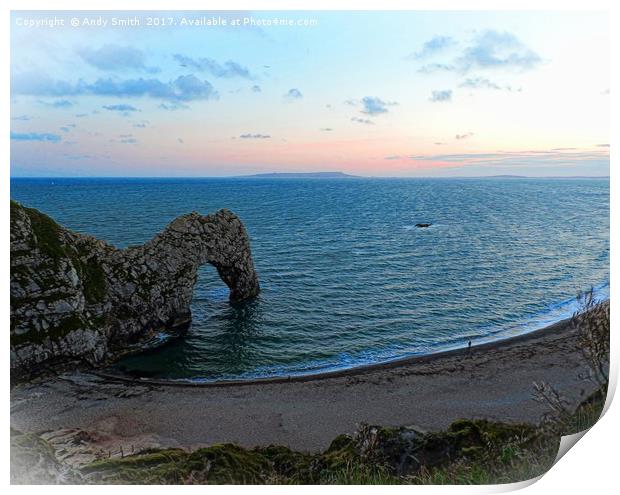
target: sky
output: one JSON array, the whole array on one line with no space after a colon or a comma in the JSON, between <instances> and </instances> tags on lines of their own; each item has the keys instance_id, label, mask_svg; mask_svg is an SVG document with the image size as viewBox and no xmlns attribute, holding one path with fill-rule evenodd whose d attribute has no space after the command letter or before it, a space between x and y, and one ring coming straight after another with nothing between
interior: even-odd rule
<instances>
[{"instance_id":1,"label":"sky","mask_svg":"<svg viewBox=\"0 0 620 495\"><path fill-rule=\"evenodd\" d=\"M610 74L609 20L604 12L152 12L13 12L11 22L11 176L16 177L127 177L230 176L270 172L340 171L361 176L422 177L509 175L546 176L609 176Z\"/></svg>"}]
</instances>

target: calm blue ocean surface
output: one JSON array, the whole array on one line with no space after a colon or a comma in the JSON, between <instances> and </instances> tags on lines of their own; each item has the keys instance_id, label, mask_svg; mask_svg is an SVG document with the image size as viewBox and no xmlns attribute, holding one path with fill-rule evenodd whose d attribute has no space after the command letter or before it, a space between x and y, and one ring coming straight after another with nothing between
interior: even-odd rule
<instances>
[{"instance_id":1,"label":"calm blue ocean surface","mask_svg":"<svg viewBox=\"0 0 620 495\"><path fill-rule=\"evenodd\" d=\"M524 333L571 314L576 293L594 285L602 298L609 293L609 179L508 179L12 179L11 197L46 213L73 230L97 236L119 247L145 242L177 216L194 210L205 214L226 206L240 216L248 230L263 292L256 300L234 309L227 302L228 291L212 266L201 268L192 306L193 323L187 335L157 351L125 359L115 366L147 376L204 380L312 373L424 354ZM414 228L417 222L433 222L429 229Z\"/></svg>"}]
</instances>

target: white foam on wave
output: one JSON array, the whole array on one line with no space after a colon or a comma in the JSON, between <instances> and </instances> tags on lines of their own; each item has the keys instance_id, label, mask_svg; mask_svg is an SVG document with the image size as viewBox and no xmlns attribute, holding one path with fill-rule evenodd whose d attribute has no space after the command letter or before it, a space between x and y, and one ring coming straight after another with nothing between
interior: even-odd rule
<instances>
[{"instance_id":1,"label":"white foam on wave","mask_svg":"<svg viewBox=\"0 0 620 495\"><path fill-rule=\"evenodd\" d=\"M413 352L398 345L372 350L367 350L355 355L347 353L342 353L332 359L319 359L293 365L269 366L258 368L250 372L214 378L193 378L185 381L200 383L207 383L226 380L252 380L268 378L280 378L304 376L347 370L370 365L386 364L395 361L408 358L435 354L467 347L470 340L476 345L498 341L532 332L572 316L579 307L579 300L575 297L552 304L545 310L524 322L481 334L470 333L459 337L451 343L443 342L424 346ZM610 286L608 281L593 287L595 297L599 300L605 300L609 298L610 292Z\"/></svg>"}]
</instances>

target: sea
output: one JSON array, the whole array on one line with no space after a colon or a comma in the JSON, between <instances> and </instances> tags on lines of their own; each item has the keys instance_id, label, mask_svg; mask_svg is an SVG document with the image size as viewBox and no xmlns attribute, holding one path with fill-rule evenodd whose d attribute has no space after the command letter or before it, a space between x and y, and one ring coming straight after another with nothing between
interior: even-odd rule
<instances>
[{"instance_id":1,"label":"sea","mask_svg":"<svg viewBox=\"0 0 620 495\"><path fill-rule=\"evenodd\" d=\"M205 381L303 375L346 369L413 356L425 355L523 334L569 316L577 309L577 293L593 288L600 299L609 298L609 179L567 178L396 179L368 178L314 179L285 178L74 178L12 178L11 197L27 206L37 208L74 231L91 234L121 248L146 242L177 216L193 211L205 214L227 207L241 217L249 234L262 292L256 299L237 306L228 304L228 290L211 265L201 267L191 306L193 321L186 335L159 348L123 359L114 365L114 371L148 378ZM429 228L417 228L417 223L432 223Z\"/></svg>"}]
</instances>

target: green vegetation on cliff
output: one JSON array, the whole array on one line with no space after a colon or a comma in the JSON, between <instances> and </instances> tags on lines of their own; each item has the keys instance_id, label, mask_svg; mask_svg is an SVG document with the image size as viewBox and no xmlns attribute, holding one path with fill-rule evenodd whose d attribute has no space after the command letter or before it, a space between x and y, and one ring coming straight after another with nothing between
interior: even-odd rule
<instances>
[{"instance_id":1,"label":"green vegetation on cliff","mask_svg":"<svg viewBox=\"0 0 620 495\"><path fill-rule=\"evenodd\" d=\"M33 232L37 240L37 247L46 255L55 260L57 260L65 256L65 251L61 237L61 227L53 220L50 217L35 209L22 206L11 199L11 219L15 218L16 213L19 208L23 209L30 221Z\"/></svg>"},{"instance_id":2,"label":"green vegetation on cliff","mask_svg":"<svg viewBox=\"0 0 620 495\"><path fill-rule=\"evenodd\" d=\"M56 341L76 330L88 327L88 323L83 320L80 315L71 314L48 328L46 332L31 331L23 334L11 333L10 338L10 344L13 346L29 343L43 343L49 340Z\"/></svg>"},{"instance_id":3,"label":"green vegetation on cliff","mask_svg":"<svg viewBox=\"0 0 620 495\"><path fill-rule=\"evenodd\" d=\"M342 435L336 438L325 452L315 455L302 454L280 446L246 449L230 444L217 445L190 452L174 449L156 451L95 462L83 468L82 473L89 483L183 484L187 483L236 484L340 484L359 483L398 484L405 483L466 482L465 473L490 483L512 481L510 471L516 467L519 473L527 478L541 475L551 464L558 447L557 438L540 437L533 427L525 425L511 425L481 421L460 420L452 424L447 431L418 435L412 430L367 426L363 426L355 436ZM523 467L524 459L528 464L528 470Z\"/></svg>"}]
</instances>

